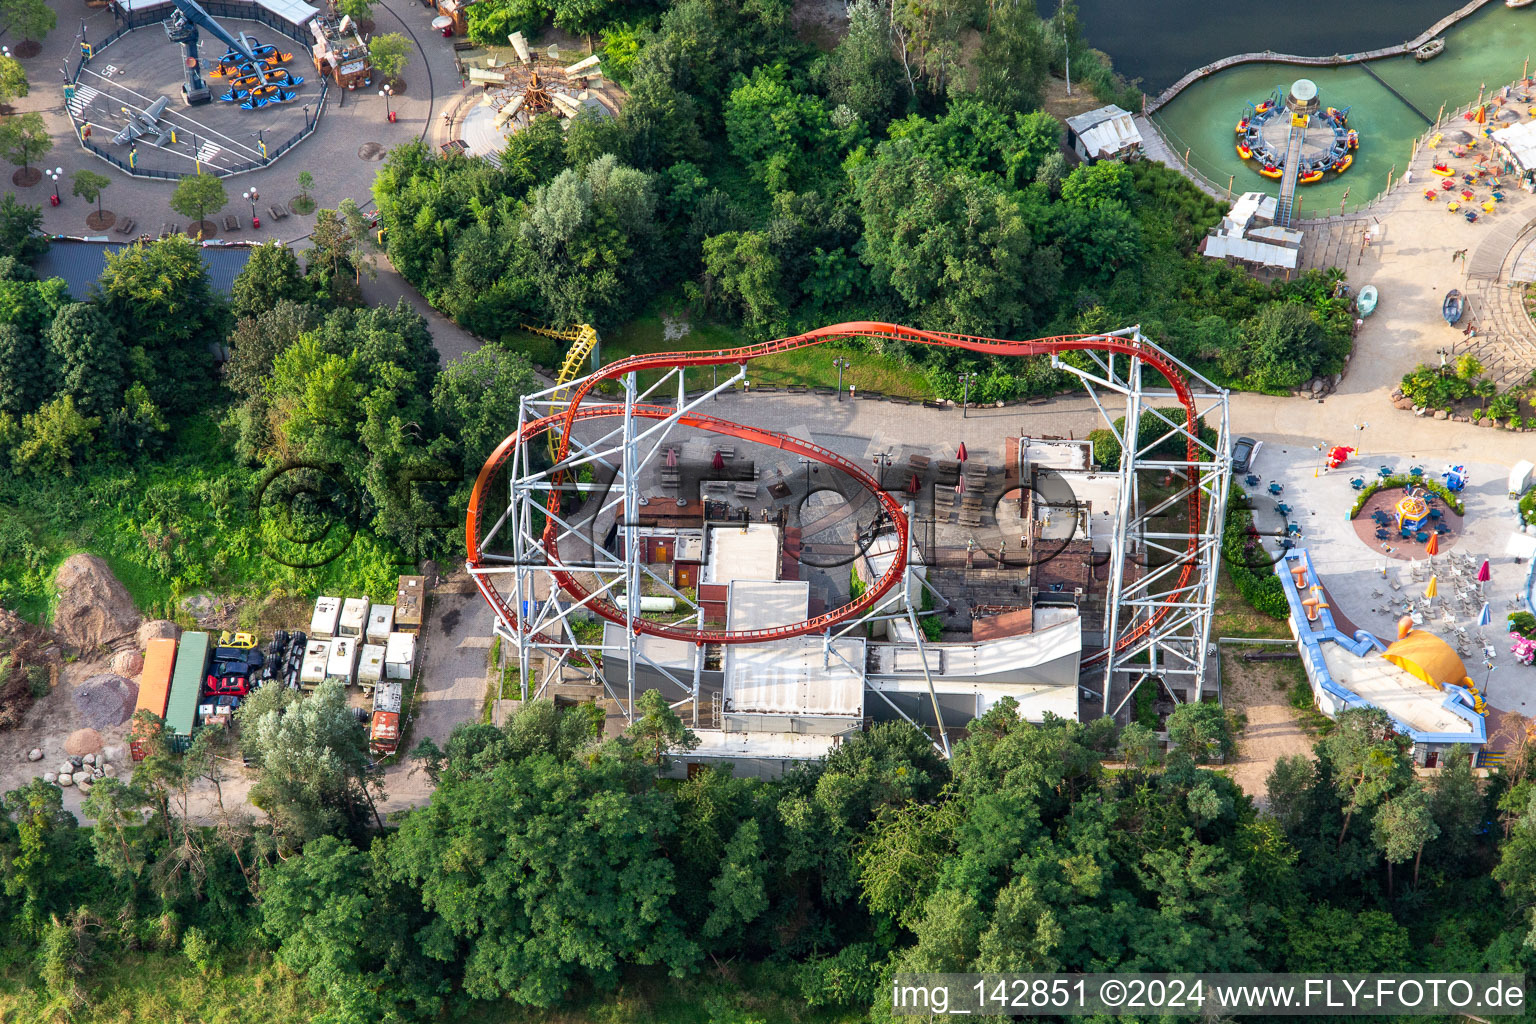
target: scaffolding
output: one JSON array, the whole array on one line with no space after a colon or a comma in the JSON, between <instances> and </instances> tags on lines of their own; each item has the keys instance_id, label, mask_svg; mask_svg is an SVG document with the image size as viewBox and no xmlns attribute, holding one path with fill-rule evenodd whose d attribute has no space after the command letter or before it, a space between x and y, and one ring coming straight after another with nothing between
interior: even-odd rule
<instances>
[{"instance_id":1,"label":"scaffolding","mask_svg":"<svg viewBox=\"0 0 1536 1024\"><path fill-rule=\"evenodd\" d=\"M496 630L516 652L523 699L542 697L570 674L600 687L627 718L633 718L638 672L667 681L667 703L700 719L701 678L712 649L813 635L821 638L830 665L834 641L879 620L906 619L915 631L943 751L949 750L924 644L908 594L928 583L907 564L913 508L905 494L887 492L863 466L813 441L701 413L720 394L746 384L751 359L848 338L882 338L1009 356L1050 356L1056 368L1077 377L1121 445L1120 494L1111 558L1106 643L1083 663L1102 670L1104 711L1119 711L1139 686L1155 679L1202 700L1230 467L1227 394L1131 328L1109 334L1006 341L862 322L827 327L798 336L736 349L634 356L522 398L515 431L491 455L477 478L466 517L467 569L496 616ZM762 444L834 469L872 496L860 512L859 536L894 533L892 562L862 595L799 623L737 630L706 627L704 602L647 564L640 547L641 473L667 465L683 432ZM688 667L671 657L665 665L642 650L642 636L689 645ZM602 670L604 655L622 656L626 667L619 682ZM645 613L640 596L672 598L672 611ZM593 620L619 626L617 643L592 633ZM690 373L703 367L713 374L708 385L689 391ZM1159 374L1165 386L1149 386L1142 378ZM725 380L713 376L722 366L735 368ZM660 375L642 388L640 373Z\"/></svg>"}]
</instances>

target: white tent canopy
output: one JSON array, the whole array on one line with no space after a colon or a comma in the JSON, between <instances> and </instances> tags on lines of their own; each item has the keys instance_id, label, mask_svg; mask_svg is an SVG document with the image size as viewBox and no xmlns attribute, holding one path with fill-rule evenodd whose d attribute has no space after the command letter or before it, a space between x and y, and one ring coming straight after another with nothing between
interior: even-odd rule
<instances>
[{"instance_id":1,"label":"white tent canopy","mask_svg":"<svg viewBox=\"0 0 1536 1024\"><path fill-rule=\"evenodd\" d=\"M1491 137L1508 159L1519 167L1522 173L1529 173L1536 170L1536 121L1525 121L1494 131Z\"/></svg>"}]
</instances>

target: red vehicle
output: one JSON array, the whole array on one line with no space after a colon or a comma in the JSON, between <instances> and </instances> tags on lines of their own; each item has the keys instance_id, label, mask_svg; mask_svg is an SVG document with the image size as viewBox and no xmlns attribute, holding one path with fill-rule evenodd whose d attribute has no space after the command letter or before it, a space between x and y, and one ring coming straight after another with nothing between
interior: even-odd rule
<instances>
[{"instance_id":1,"label":"red vehicle","mask_svg":"<svg viewBox=\"0 0 1536 1024\"><path fill-rule=\"evenodd\" d=\"M222 675L209 674L206 678L204 688L205 694L211 696L231 696L242 697L248 694L250 689L247 675Z\"/></svg>"}]
</instances>

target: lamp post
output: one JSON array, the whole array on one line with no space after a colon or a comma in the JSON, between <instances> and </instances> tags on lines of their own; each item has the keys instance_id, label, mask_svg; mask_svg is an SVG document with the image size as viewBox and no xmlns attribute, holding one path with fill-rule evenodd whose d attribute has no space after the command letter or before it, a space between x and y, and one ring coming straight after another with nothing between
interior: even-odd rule
<instances>
[{"instance_id":1,"label":"lamp post","mask_svg":"<svg viewBox=\"0 0 1536 1024\"><path fill-rule=\"evenodd\" d=\"M883 452L874 454L871 459L876 471L875 474L877 482L881 489L885 489L883 481L884 471L888 470L892 461L891 453L887 452Z\"/></svg>"},{"instance_id":2,"label":"lamp post","mask_svg":"<svg viewBox=\"0 0 1536 1024\"><path fill-rule=\"evenodd\" d=\"M61 166L46 172L48 177L53 181L55 187L54 192L51 198L51 205L55 207L59 206L61 202L61 196L59 190L59 182L63 172Z\"/></svg>"},{"instance_id":3,"label":"lamp post","mask_svg":"<svg viewBox=\"0 0 1536 1024\"><path fill-rule=\"evenodd\" d=\"M254 187L242 194L243 198L250 203L252 212L251 217L253 229L259 229L260 225L260 221L256 211L256 204L259 199L259 192Z\"/></svg>"},{"instance_id":4,"label":"lamp post","mask_svg":"<svg viewBox=\"0 0 1536 1024\"><path fill-rule=\"evenodd\" d=\"M392 88L387 82L379 92L380 97L385 98L387 119L389 123L396 123L396 116L390 105L390 98L392 95Z\"/></svg>"},{"instance_id":5,"label":"lamp post","mask_svg":"<svg viewBox=\"0 0 1536 1024\"><path fill-rule=\"evenodd\" d=\"M838 374L837 397L840 403L842 400L842 387L844 370L852 368L851 361L843 357L838 357L833 360L833 365L837 368Z\"/></svg>"},{"instance_id":6,"label":"lamp post","mask_svg":"<svg viewBox=\"0 0 1536 1024\"><path fill-rule=\"evenodd\" d=\"M958 379L963 388L962 411L963 418L968 418L968 390L971 383L979 381L981 375L971 372L965 372L958 375Z\"/></svg>"},{"instance_id":7,"label":"lamp post","mask_svg":"<svg viewBox=\"0 0 1536 1024\"><path fill-rule=\"evenodd\" d=\"M305 120L305 130L308 131L310 127L309 108L307 103L302 108Z\"/></svg>"},{"instance_id":8,"label":"lamp post","mask_svg":"<svg viewBox=\"0 0 1536 1024\"><path fill-rule=\"evenodd\" d=\"M256 138L258 142L259 151L263 162L267 162L268 158L268 151L264 141L264 136L265 128L262 128L251 134L251 137Z\"/></svg>"}]
</instances>

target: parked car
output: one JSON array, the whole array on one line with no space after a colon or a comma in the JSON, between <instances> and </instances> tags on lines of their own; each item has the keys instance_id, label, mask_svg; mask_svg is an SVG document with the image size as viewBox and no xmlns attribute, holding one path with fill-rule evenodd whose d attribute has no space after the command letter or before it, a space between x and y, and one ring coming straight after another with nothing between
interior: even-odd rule
<instances>
[{"instance_id":1,"label":"parked car","mask_svg":"<svg viewBox=\"0 0 1536 1024\"><path fill-rule=\"evenodd\" d=\"M243 697L249 693L250 688L249 677L245 675L221 675L209 674L205 680L204 689L205 694L213 696L227 695Z\"/></svg>"},{"instance_id":2,"label":"parked car","mask_svg":"<svg viewBox=\"0 0 1536 1024\"><path fill-rule=\"evenodd\" d=\"M1236 473L1247 473L1253 465L1262 442L1246 436L1240 436L1233 441L1232 454L1232 470Z\"/></svg>"}]
</instances>

